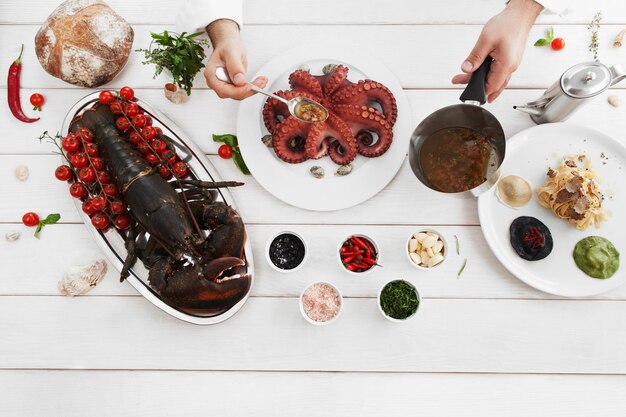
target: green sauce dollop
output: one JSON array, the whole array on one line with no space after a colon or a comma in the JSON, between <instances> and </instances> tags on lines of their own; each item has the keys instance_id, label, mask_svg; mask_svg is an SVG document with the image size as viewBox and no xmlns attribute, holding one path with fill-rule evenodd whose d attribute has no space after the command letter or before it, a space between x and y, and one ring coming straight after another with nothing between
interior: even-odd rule
<instances>
[{"instance_id":1,"label":"green sauce dollop","mask_svg":"<svg viewBox=\"0 0 626 417\"><path fill-rule=\"evenodd\" d=\"M620 254L610 241L605 238L597 236L590 236L581 240L576 244L573 255L576 265L586 274L594 278L603 279L612 277L619 268L619 258Z\"/></svg>"}]
</instances>

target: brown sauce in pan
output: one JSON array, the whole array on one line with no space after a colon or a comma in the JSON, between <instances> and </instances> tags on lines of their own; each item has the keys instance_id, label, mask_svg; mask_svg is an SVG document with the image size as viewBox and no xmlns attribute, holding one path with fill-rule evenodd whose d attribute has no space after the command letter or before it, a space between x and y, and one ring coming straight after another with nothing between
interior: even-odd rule
<instances>
[{"instance_id":1,"label":"brown sauce in pan","mask_svg":"<svg viewBox=\"0 0 626 417\"><path fill-rule=\"evenodd\" d=\"M455 193L470 190L487 181L490 164L490 158L493 153L487 137L474 130L461 127L452 128L445 128L437 131L424 140L420 153L420 166L425 179L434 189L447 193Z\"/></svg>"}]
</instances>

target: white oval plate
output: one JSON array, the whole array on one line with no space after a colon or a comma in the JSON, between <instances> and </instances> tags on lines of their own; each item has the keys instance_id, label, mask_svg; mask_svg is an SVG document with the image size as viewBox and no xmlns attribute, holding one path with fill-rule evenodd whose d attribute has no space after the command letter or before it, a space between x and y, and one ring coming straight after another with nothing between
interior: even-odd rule
<instances>
[{"instance_id":1,"label":"white oval plate","mask_svg":"<svg viewBox=\"0 0 626 417\"><path fill-rule=\"evenodd\" d=\"M535 192L530 203L520 209L512 209L501 203L496 196L495 187L479 197L478 206L480 221L484 236L494 254L511 273L527 284L544 292L567 297L581 297L599 294L616 288L626 282L626 268L623 264L626 251L626 145L602 133L587 127L564 123L555 123L536 126L520 132L507 141L507 156L501 169L502 177L511 174L516 174L530 181ZM550 210L542 207L536 201L536 188L545 184L547 167L556 167L563 156L583 153L591 158L592 167L601 179L600 188L605 196L604 207L610 217L599 228L591 227L584 231L577 230L574 225L556 217ZM579 240L590 235L603 236L611 241L622 255L620 269L610 279L596 279L588 276L578 269L572 256L574 247ZM520 258L511 247L509 239L509 227L512 221L519 216L533 216L545 223L551 231L554 241L553 252L546 258L539 261L526 261Z\"/></svg>"},{"instance_id":2,"label":"white oval plate","mask_svg":"<svg viewBox=\"0 0 626 417\"><path fill-rule=\"evenodd\" d=\"M327 64L342 64L349 67L348 79L353 82L368 78L386 85L397 99L398 117L393 129L394 137L392 145L384 155L376 158L366 158L359 155L353 162L353 170L349 175L341 177L333 175L339 166L326 157L297 164L286 163L278 158L272 149L266 147L261 140L268 132L263 123L262 109L267 97L259 94L240 102L237 121L237 133L240 148L246 164L257 181L269 192L284 202L303 209L322 211L338 210L354 206L376 195L391 181L401 167L406 155L413 127L409 103L398 81L389 69L370 55L357 53L353 47L304 45L286 52L274 58L259 70L258 75L268 76L270 80L266 90L273 91L289 89L288 78L289 74L303 65L308 66L313 75L322 74L322 67ZM325 178L317 179L310 174L310 168L317 165L325 169Z\"/></svg>"}]
</instances>

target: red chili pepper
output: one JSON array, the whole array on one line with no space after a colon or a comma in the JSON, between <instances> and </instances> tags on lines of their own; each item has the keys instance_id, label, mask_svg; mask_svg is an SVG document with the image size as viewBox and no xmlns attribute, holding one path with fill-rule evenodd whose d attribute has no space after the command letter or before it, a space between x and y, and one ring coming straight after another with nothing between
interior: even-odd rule
<instances>
[{"instance_id":1,"label":"red chili pepper","mask_svg":"<svg viewBox=\"0 0 626 417\"><path fill-rule=\"evenodd\" d=\"M21 62L21 58L24 46L22 46L19 57L10 65L7 82L8 94L7 93L9 107L13 115L22 122L31 123L39 120L39 117L35 118L30 118L25 115L21 107L20 98L20 84Z\"/></svg>"},{"instance_id":2,"label":"red chili pepper","mask_svg":"<svg viewBox=\"0 0 626 417\"><path fill-rule=\"evenodd\" d=\"M355 269L356 269L354 265L350 264L345 266L347 267L346 268L351 271L355 271Z\"/></svg>"},{"instance_id":3,"label":"red chili pepper","mask_svg":"<svg viewBox=\"0 0 626 417\"><path fill-rule=\"evenodd\" d=\"M351 239L354 243L356 245L362 248L363 249L367 249L367 245L359 238L355 236L352 236Z\"/></svg>"},{"instance_id":4,"label":"red chili pepper","mask_svg":"<svg viewBox=\"0 0 626 417\"><path fill-rule=\"evenodd\" d=\"M368 257L367 258L363 258L362 262L369 264L367 265L372 265L376 263L377 262L373 259Z\"/></svg>"},{"instance_id":5,"label":"red chili pepper","mask_svg":"<svg viewBox=\"0 0 626 417\"><path fill-rule=\"evenodd\" d=\"M356 258L353 256L349 256L343 259L342 260L343 263L345 264L349 264Z\"/></svg>"},{"instance_id":6,"label":"red chili pepper","mask_svg":"<svg viewBox=\"0 0 626 417\"><path fill-rule=\"evenodd\" d=\"M366 270L370 268L370 266L366 264L362 263L354 263L353 266L360 269L364 269Z\"/></svg>"}]
</instances>

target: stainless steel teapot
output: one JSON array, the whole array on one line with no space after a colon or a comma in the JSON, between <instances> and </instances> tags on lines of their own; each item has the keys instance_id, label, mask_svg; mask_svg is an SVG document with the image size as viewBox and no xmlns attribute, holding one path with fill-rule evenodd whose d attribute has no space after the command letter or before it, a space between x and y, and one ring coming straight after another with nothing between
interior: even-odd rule
<instances>
[{"instance_id":1,"label":"stainless steel teapot","mask_svg":"<svg viewBox=\"0 0 626 417\"><path fill-rule=\"evenodd\" d=\"M622 65L615 65L610 68L600 62L585 62L574 66L565 71L557 82L550 87L536 100L521 106L514 106L515 109L528 113L533 121L538 124L563 121L567 119L579 106L587 102L587 99L594 97L605 91L611 86L626 78L626 71Z\"/></svg>"}]
</instances>

